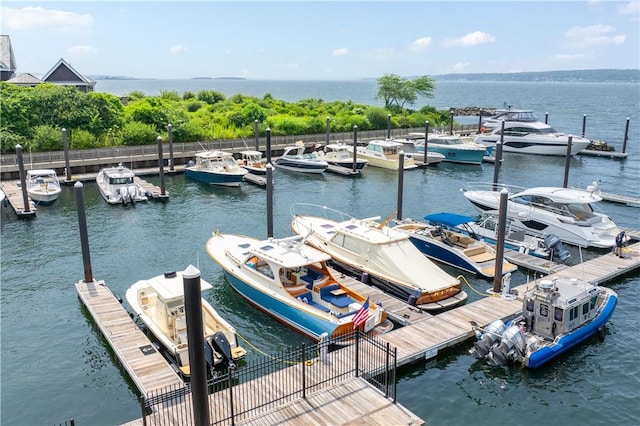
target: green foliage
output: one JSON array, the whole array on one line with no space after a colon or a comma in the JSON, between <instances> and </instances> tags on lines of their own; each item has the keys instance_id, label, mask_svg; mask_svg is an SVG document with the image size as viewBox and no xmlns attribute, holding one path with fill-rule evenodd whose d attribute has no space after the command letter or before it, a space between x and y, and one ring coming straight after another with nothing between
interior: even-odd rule
<instances>
[{"instance_id":1,"label":"green foliage","mask_svg":"<svg viewBox=\"0 0 640 426\"><path fill-rule=\"evenodd\" d=\"M187 91L183 93L182 99L184 100L188 100L196 98L194 93L190 91Z\"/></svg>"},{"instance_id":2,"label":"green foliage","mask_svg":"<svg viewBox=\"0 0 640 426\"><path fill-rule=\"evenodd\" d=\"M383 100L387 109L394 105L403 110L405 104L414 105L419 94L425 97L433 97L433 92L435 88L435 84L434 80L427 76L419 77L413 80L409 80L394 74L387 74L377 79L378 89L376 99Z\"/></svg>"},{"instance_id":3,"label":"green foliage","mask_svg":"<svg viewBox=\"0 0 640 426\"><path fill-rule=\"evenodd\" d=\"M365 110L365 114L372 128L377 129L383 129L388 127L388 118L389 112L383 108L379 107L370 107ZM392 120L392 128L393 126L393 118Z\"/></svg>"},{"instance_id":4,"label":"green foliage","mask_svg":"<svg viewBox=\"0 0 640 426\"><path fill-rule=\"evenodd\" d=\"M158 134L153 126L149 124L137 121L129 121L124 125L122 133L122 144L127 146L157 144L157 138Z\"/></svg>"},{"instance_id":5,"label":"green foliage","mask_svg":"<svg viewBox=\"0 0 640 426\"><path fill-rule=\"evenodd\" d=\"M141 91L137 90L136 91L132 91L128 96L129 100L133 101L143 99L146 97L145 93Z\"/></svg>"},{"instance_id":6,"label":"green foliage","mask_svg":"<svg viewBox=\"0 0 640 426\"><path fill-rule=\"evenodd\" d=\"M175 101L177 102L181 100L181 98L177 91L173 91L165 90L161 90L160 95L161 98L163 99Z\"/></svg>"},{"instance_id":7,"label":"green foliage","mask_svg":"<svg viewBox=\"0 0 640 426\"><path fill-rule=\"evenodd\" d=\"M194 122L187 122L183 124L173 128L172 134L175 142L193 142L205 140L207 139L205 129L198 125Z\"/></svg>"},{"instance_id":8,"label":"green foliage","mask_svg":"<svg viewBox=\"0 0 640 426\"><path fill-rule=\"evenodd\" d=\"M203 106L202 102L196 101L192 101L187 104L187 111L192 113L198 111Z\"/></svg>"},{"instance_id":9,"label":"green foliage","mask_svg":"<svg viewBox=\"0 0 640 426\"><path fill-rule=\"evenodd\" d=\"M94 135L88 131L82 129L78 129L73 131L69 140L69 145L70 149L87 149L100 147L98 141Z\"/></svg>"},{"instance_id":10,"label":"green foliage","mask_svg":"<svg viewBox=\"0 0 640 426\"><path fill-rule=\"evenodd\" d=\"M199 92L196 96L197 99L211 105L213 105L219 102L226 100L226 97L221 93L217 91L209 90L204 90Z\"/></svg>"},{"instance_id":11,"label":"green foliage","mask_svg":"<svg viewBox=\"0 0 640 426\"><path fill-rule=\"evenodd\" d=\"M19 144L24 147L26 143L26 138L3 128L0 131L0 143L1 153L4 154L15 153L15 146Z\"/></svg>"},{"instance_id":12,"label":"green foliage","mask_svg":"<svg viewBox=\"0 0 640 426\"><path fill-rule=\"evenodd\" d=\"M63 151L62 134L60 129L47 125L39 125L35 127L31 146L30 148L34 151Z\"/></svg>"},{"instance_id":13,"label":"green foliage","mask_svg":"<svg viewBox=\"0 0 640 426\"><path fill-rule=\"evenodd\" d=\"M115 127L121 127L123 123L124 112L124 108L118 97L104 93L90 92L88 95L89 103L91 110L91 119L86 129L90 131L98 138L99 138L107 133L111 129Z\"/></svg>"}]
</instances>

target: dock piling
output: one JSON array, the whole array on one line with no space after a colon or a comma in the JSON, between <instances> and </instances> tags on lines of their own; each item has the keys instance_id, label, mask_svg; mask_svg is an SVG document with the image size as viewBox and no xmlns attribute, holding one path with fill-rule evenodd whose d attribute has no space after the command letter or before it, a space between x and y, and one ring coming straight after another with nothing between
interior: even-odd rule
<instances>
[{"instance_id":1,"label":"dock piling","mask_svg":"<svg viewBox=\"0 0 640 426\"><path fill-rule=\"evenodd\" d=\"M259 151L259 122L256 118L254 121L254 126L255 146L255 151Z\"/></svg>"},{"instance_id":2,"label":"dock piling","mask_svg":"<svg viewBox=\"0 0 640 426\"><path fill-rule=\"evenodd\" d=\"M26 178L23 159L23 147L19 144L15 146L18 163L20 178L21 190L23 201L24 212L28 214L31 210L31 206L27 191Z\"/></svg>"},{"instance_id":3,"label":"dock piling","mask_svg":"<svg viewBox=\"0 0 640 426\"><path fill-rule=\"evenodd\" d=\"M388 114L387 119L387 140L390 140L391 138L391 114Z\"/></svg>"},{"instance_id":4,"label":"dock piling","mask_svg":"<svg viewBox=\"0 0 640 426\"><path fill-rule=\"evenodd\" d=\"M271 164L271 130L268 126L266 129L266 160L267 164Z\"/></svg>"},{"instance_id":5,"label":"dock piling","mask_svg":"<svg viewBox=\"0 0 640 426\"><path fill-rule=\"evenodd\" d=\"M565 161L564 177L563 182L563 188L567 188L568 184L569 172L571 156L572 144L573 135L569 135L568 138L567 149Z\"/></svg>"},{"instance_id":6,"label":"dock piling","mask_svg":"<svg viewBox=\"0 0 640 426\"><path fill-rule=\"evenodd\" d=\"M630 118L628 118L626 119L626 123L623 141L622 153L624 154L626 153L626 149L628 138L629 126L630 122Z\"/></svg>"},{"instance_id":7,"label":"dock piling","mask_svg":"<svg viewBox=\"0 0 640 426\"><path fill-rule=\"evenodd\" d=\"M203 330L200 272L195 266L189 265L183 272L183 282L186 322L187 326L187 338L189 343L188 348L191 378L190 382L192 395L193 419L194 425L199 426L204 426L209 424L209 410L207 386L207 375L204 348L205 344Z\"/></svg>"},{"instance_id":8,"label":"dock piling","mask_svg":"<svg viewBox=\"0 0 640 426\"><path fill-rule=\"evenodd\" d=\"M69 183L73 182L71 174L69 155L69 148L67 131L66 127L61 129L62 135L63 147L65 163L65 183Z\"/></svg>"},{"instance_id":9,"label":"dock piling","mask_svg":"<svg viewBox=\"0 0 640 426\"><path fill-rule=\"evenodd\" d=\"M398 179L398 183L397 206L397 219L400 220L402 219L403 189L404 165L404 158L405 156L404 151L400 150L399 153L399 160Z\"/></svg>"},{"instance_id":10,"label":"dock piling","mask_svg":"<svg viewBox=\"0 0 640 426\"><path fill-rule=\"evenodd\" d=\"M160 182L160 196L166 196L166 191L164 177L164 167L163 150L163 146L162 137L158 135L157 139L158 151L158 163Z\"/></svg>"},{"instance_id":11,"label":"dock piling","mask_svg":"<svg viewBox=\"0 0 640 426\"><path fill-rule=\"evenodd\" d=\"M357 133L358 129L356 124L353 127L353 157L352 170L355 174L355 172L357 168Z\"/></svg>"},{"instance_id":12,"label":"dock piling","mask_svg":"<svg viewBox=\"0 0 640 426\"><path fill-rule=\"evenodd\" d=\"M326 117L326 132L325 143L327 146L330 142L330 117Z\"/></svg>"},{"instance_id":13,"label":"dock piling","mask_svg":"<svg viewBox=\"0 0 640 426\"><path fill-rule=\"evenodd\" d=\"M81 246L84 274L84 282L87 283L93 282L91 262L90 255L85 208L83 190L83 184L80 182L76 182L74 186L76 194L76 198Z\"/></svg>"},{"instance_id":14,"label":"dock piling","mask_svg":"<svg viewBox=\"0 0 640 426\"><path fill-rule=\"evenodd\" d=\"M171 123L170 122L167 126L168 133L169 153L169 170L170 172L174 172L174 168L175 164L173 146L173 138L172 127L173 127Z\"/></svg>"},{"instance_id":15,"label":"dock piling","mask_svg":"<svg viewBox=\"0 0 640 426\"><path fill-rule=\"evenodd\" d=\"M501 292L502 276L504 257L504 243L506 226L507 208L508 192L506 188L503 188L500 193L499 207L498 226L496 249L495 273L493 283L493 293L497 294Z\"/></svg>"},{"instance_id":16,"label":"dock piling","mask_svg":"<svg viewBox=\"0 0 640 426\"><path fill-rule=\"evenodd\" d=\"M587 115L585 114L583 114L582 129L582 133L581 135L584 139L586 132L586 125Z\"/></svg>"},{"instance_id":17,"label":"dock piling","mask_svg":"<svg viewBox=\"0 0 640 426\"><path fill-rule=\"evenodd\" d=\"M266 179L267 177L266 191L267 201L266 199L267 217L267 237L270 238L274 236L273 225L273 165L269 162L266 167Z\"/></svg>"}]
</instances>

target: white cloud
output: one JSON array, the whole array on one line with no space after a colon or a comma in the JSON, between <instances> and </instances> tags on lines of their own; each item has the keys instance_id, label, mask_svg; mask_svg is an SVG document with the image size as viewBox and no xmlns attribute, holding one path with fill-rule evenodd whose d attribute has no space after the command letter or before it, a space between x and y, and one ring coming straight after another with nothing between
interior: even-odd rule
<instances>
[{"instance_id":1,"label":"white cloud","mask_svg":"<svg viewBox=\"0 0 640 426\"><path fill-rule=\"evenodd\" d=\"M333 51L333 56L344 56L348 54L348 49L346 48L338 48Z\"/></svg>"},{"instance_id":2,"label":"white cloud","mask_svg":"<svg viewBox=\"0 0 640 426\"><path fill-rule=\"evenodd\" d=\"M432 41L432 37L421 37L410 44L409 48L410 50L415 51L422 51L424 50L431 45Z\"/></svg>"},{"instance_id":3,"label":"white cloud","mask_svg":"<svg viewBox=\"0 0 640 426\"><path fill-rule=\"evenodd\" d=\"M640 13L640 1L633 1L627 3L618 5L618 12L623 15L627 15L632 14L639 15Z\"/></svg>"},{"instance_id":4,"label":"white cloud","mask_svg":"<svg viewBox=\"0 0 640 426\"><path fill-rule=\"evenodd\" d=\"M463 63L458 63L454 64L453 69L456 72L461 72L466 70L471 64L467 62Z\"/></svg>"},{"instance_id":5,"label":"white cloud","mask_svg":"<svg viewBox=\"0 0 640 426\"><path fill-rule=\"evenodd\" d=\"M582 60L586 57L582 54L556 54L551 57L552 60L557 61L573 61Z\"/></svg>"},{"instance_id":6,"label":"white cloud","mask_svg":"<svg viewBox=\"0 0 640 426\"><path fill-rule=\"evenodd\" d=\"M616 45L624 43L626 39L626 35L622 34L611 34L616 31L612 26L599 24L582 27L572 27L564 34L570 46L585 48L590 48L611 45Z\"/></svg>"},{"instance_id":7,"label":"white cloud","mask_svg":"<svg viewBox=\"0 0 640 426\"><path fill-rule=\"evenodd\" d=\"M179 44L173 46L169 49L171 54L179 54L186 51L187 50L185 46Z\"/></svg>"},{"instance_id":8,"label":"white cloud","mask_svg":"<svg viewBox=\"0 0 640 426\"><path fill-rule=\"evenodd\" d=\"M94 18L87 14L81 15L71 12L56 10L48 10L41 7L25 7L21 9L17 9L6 7L2 7L2 13L1 24L4 29L15 30L29 30L43 28L66 32L78 29L90 27L94 24Z\"/></svg>"},{"instance_id":9,"label":"white cloud","mask_svg":"<svg viewBox=\"0 0 640 426\"><path fill-rule=\"evenodd\" d=\"M88 55L92 53L97 53L97 49L87 45L74 45L76 46L71 46L66 49L66 50L69 54L79 56L83 56Z\"/></svg>"},{"instance_id":10,"label":"white cloud","mask_svg":"<svg viewBox=\"0 0 640 426\"><path fill-rule=\"evenodd\" d=\"M446 39L444 43L448 46L466 47L473 46L495 42L496 38L493 36L487 33L479 31L476 31L465 35L459 38L453 39Z\"/></svg>"}]
</instances>

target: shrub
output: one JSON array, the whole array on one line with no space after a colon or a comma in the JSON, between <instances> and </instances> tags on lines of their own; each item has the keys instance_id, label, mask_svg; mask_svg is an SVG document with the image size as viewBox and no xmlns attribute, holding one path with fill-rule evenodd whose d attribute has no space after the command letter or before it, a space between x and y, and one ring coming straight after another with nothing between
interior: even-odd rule
<instances>
[{"instance_id":1,"label":"shrub","mask_svg":"<svg viewBox=\"0 0 640 426\"><path fill-rule=\"evenodd\" d=\"M62 151L63 147L62 138L60 129L47 125L40 125L35 127L31 148L35 151Z\"/></svg>"},{"instance_id":2,"label":"shrub","mask_svg":"<svg viewBox=\"0 0 640 426\"><path fill-rule=\"evenodd\" d=\"M99 146L96 138L93 134L86 130L80 129L76 129L71 132L71 137L69 141L69 145L71 149L84 149L95 148Z\"/></svg>"},{"instance_id":3,"label":"shrub","mask_svg":"<svg viewBox=\"0 0 640 426\"><path fill-rule=\"evenodd\" d=\"M197 111L198 110L203 106L202 102L196 101L192 101L187 104L187 111L192 113Z\"/></svg>"},{"instance_id":4,"label":"shrub","mask_svg":"<svg viewBox=\"0 0 640 426\"><path fill-rule=\"evenodd\" d=\"M6 154L15 152L15 146L19 144L24 147L27 142L26 137L11 132L11 131L4 129L3 128L0 132L2 136L0 139L1 149L2 154Z\"/></svg>"},{"instance_id":5,"label":"shrub","mask_svg":"<svg viewBox=\"0 0 640 426\"><path fill-rule=\"evenodd\" d=\"M196 96L197 99L211 105L225 100L226 99L225 95L217 91L209 90L204 90L199 92Z\"/></svg>"},{"instance_id":6,"label":"shrub","mask_svg":"<svg viewBox=\"0 0 640 426\"><path fill-rule=\"evenodd\" d=\"M158 134L153 126L148 124L136 121L130 121L124 125L122 132L122 144L128 146L153 144L157 143L157 138Z\"/></svg>"}]
</instances>

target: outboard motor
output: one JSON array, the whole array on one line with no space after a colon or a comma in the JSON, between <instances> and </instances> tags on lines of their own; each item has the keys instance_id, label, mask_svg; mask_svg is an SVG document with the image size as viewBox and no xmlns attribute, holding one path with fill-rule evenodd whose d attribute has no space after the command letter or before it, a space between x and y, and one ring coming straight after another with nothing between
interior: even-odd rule
<instances>
[{"instance_id":1,"label":"outboard motor","mask_svg":"<svg viewBox=\"0 0 640 426\"><path fill-rule=\"evenodd\" d=\"M137 191L135 186L133 185L132 185L128 187L128 192L130 199L132 203L135 203L137 196Z\"/></svg>"},{"instance_id":2,"label":"outboard motor","mask_svg":"<svg viewBox=\"0 0 640 426\"><path fill-rule=\"evenodd\" d=\"M506 329L506 326L502 320L496 320L484 329L478 341L474 343L474 347L470 351L471 355L478 359L484 358L488 354L495 343L498 342Z\"/></svg>"},{"instance_id":3,"label":"outboard motor","mask_svg":"<svg viewBox=\"0 0 640 426\"><path fill-rule=\"evenodd\" d=\"M526 348L526 342L525 337L519 325L512 325L503 333L500 344L496 347L492 348L487 358L489 364L493 366L501 366L506 364L508 360L517 360L519 356L523 356Z\"/></svg>"},{"instance_id":4,"label":"outboard motor","mask_svg":"<svg viewBox=\"0 0 640 426\"><path fill-rule=\"evenodd\" d=\"M219 331L220 332L215 333L211 340L211 345L214 351L218 352L221 355L222 359L220 362L228 363L232 362L231 348L229 342L223 332Z\"/></svg>"},{"instance_id":5,"label":"outboard motor","mask_svg":"<svg viewBox=\"0 0 640 426\"><path fill-rule=\"evenodd\" d=\"M552 234L544 234L544 242L545 246L548 250L552 250L559 258L563 262L567 260L570 256L570 254L564 247L560 239L556 235Z\"/></svg>"},{"instance_id":6,"label":"outboard motor","mask_svg":"<svg viewBox=\"0 0 640 426\"><path fill-rule=\"evenodd\" d=\"M120 194L124 203L126 204L128 201L130 197L128 192L128 188L126 186L122 186L120 189Z\"/></svg>"}]
</instances>

